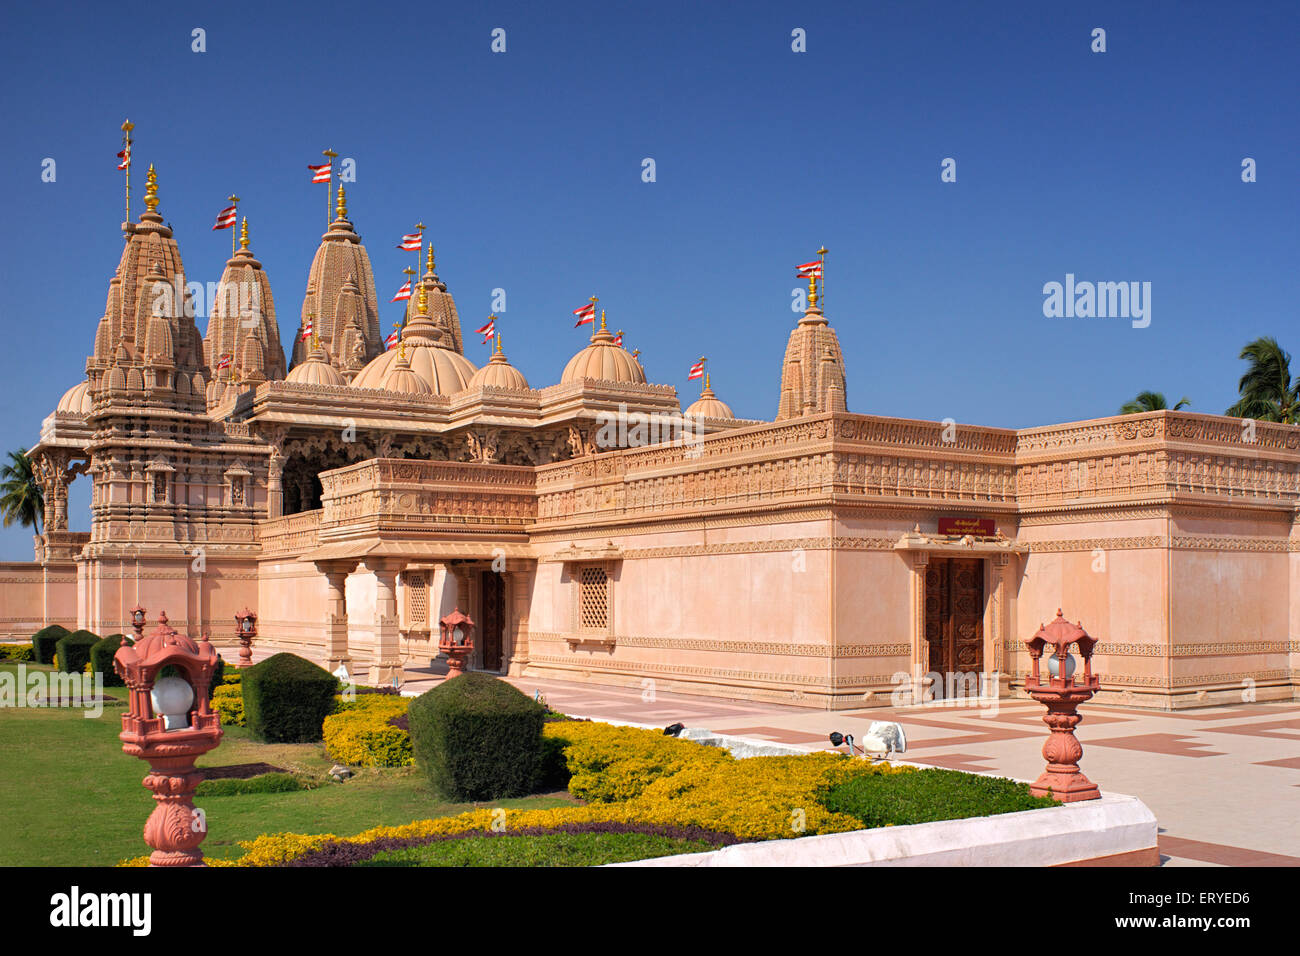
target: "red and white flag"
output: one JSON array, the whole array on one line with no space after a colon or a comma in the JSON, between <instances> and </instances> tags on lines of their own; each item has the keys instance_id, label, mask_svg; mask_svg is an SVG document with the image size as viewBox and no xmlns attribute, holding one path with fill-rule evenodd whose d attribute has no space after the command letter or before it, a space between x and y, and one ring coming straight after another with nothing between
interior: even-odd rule
<instances>
[{"instance_id":1,"label":"red and white flag","mask_svg":"<svg viewBox=\"0 0 1300 956\"><path fill-rule=\"evenodd\" d=\"M233 355L228 354L222 358L217 365L217 371L231 367Z\"/></svg>"},{"instance_id":2,"label":"red and white flag","mask_svg":"<svg viewBox=\"0 0 1300 956\"><path fill-rule=\"evenodd\" d=\"M621 329L614 337L614 344L619 347L623 346L624 335Z\"/></svg>"},{"instance_id":3,"label":"red and white flag","mask_svg":"<svg viewBox=\"0 0 1300 956\"><path fill-rule=\"evenodd\" d=\"M476 329L476 333L484 335L483 343L485 344L495 336L495 317L493 317L482 327Z\"/></svg>"},{"instance_id":4,"label":"red and white flag","mask_svg":"<svg viewBox=\"0 0 1300 956\"><path fill-rule=\"evenodd\" d=\"M575 324L575 328L581 325L594 322L596 310L594 303L590 303L578 309L573 310L573 314L579 319Z\"/></svg>"},{"instance_id":5,"label":"red and white flag","mask_svg":"<svg viewBox=\"0 0 1300 956\"><path fill-rule=\"evenodd\" d=\"M797 266L797 271L800 276L806 278L813 277L818 278L822 278L823 272L822 273L823 263L819 260L814 260Z\"/></svg>"},{"instance_id":6,"label":"red and white flag","mask_svg":"<svg viewBox=\"0 0 1300 956\"><path fill-rule=\"evenodd\" d=\"M327 183L331 181L331 164L327 163L320 165L309 165L308 168L313 174L311 183Z\"/></svg>"},{"instance_id":7,"label":"red and white flag","mask_svg":"<svg viewBox=\"0 0 1300 956\"><path fill-rule=\"evenodd\" d=\"M691 366L687 378L689 380L696 379L703 377L705 369L705 359L701 358L698 362Z\"/></svg>"},{"instance_id":8,"label":"red and white flag","mask_svg":"<svg viewBox=\"0 0 1300 956\"><path fill-rule=\"evenodd\" d=\"M227 228L233 227L237 220L237 206L230 206L220 212L217 217L215 225L212 227L214 231Z\"/></svg>"},{"instance_id":9,"label":"red and white flag","mask_svg":"<svg viewBox=\"0 0 1300 956\"><path fill-rule=\"evenodd\" d=\"M402 236L402 239L397 248L404 251L417 251L421 250L422 236L419 232L415 234L406 234Z\"/></svg>"},{"instance_id":10,"label":"red and white flag","mask_svg":"<svg viewBox=\"0 0 1300 956\"><path fill-rule=\"evenodd\" d=\"M398 344L400 340L400 330L394 330L385 340L385 350L390 350Z\"/></svg>"},{"instance_id":11,"label":"red and white flag","mask_svg":"<svg viewBox=\"0 0 1300 956\"><path fill-rule=\"evenodd\" d=\"M301 341L306 341L310 339L313 332L313 322L311 318L308 318L304 324L301 336Z\"/></svg>"},{"instance_id":12,"label":"red and white flag","mask_svg":"<svg viewBox=\"0 0 1300 956\"><path fill-rule=\"evenodd\" d=\"M390 301L393 302L411 299L412 283L409 279L398 291Z\"/></svg>"},{"instance_id":13,"label":"red and white flag","mask_svg":"<svg viewBox=\"0 0 1300 956\"><path fill-rule=\"evenodd\" d=\"M122 150L117 153L117 157L120 161L116 168L122 170L129 168L131 161L131 147L128 143Z\"/></svg>"}]
</instances>

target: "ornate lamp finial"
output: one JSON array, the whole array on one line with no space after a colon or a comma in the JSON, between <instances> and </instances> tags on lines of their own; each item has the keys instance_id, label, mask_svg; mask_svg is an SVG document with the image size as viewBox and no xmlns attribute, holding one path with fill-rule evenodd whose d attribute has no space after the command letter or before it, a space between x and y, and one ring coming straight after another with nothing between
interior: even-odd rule
<instances>
[{"instance_id":1,"label":"ornate lamp finial","mask_svg":"<svg viewBox=\"0 0 1300 956\"><path fill-rule=\"evenodd\" d=\"M422 283L421 285L418 300L418 308L419 314L427 315L428 300L427 289Z\"/></svg>"},{"instance_id":2,"label":"ornate lamp finial","mask_svg":"<svg viewBox=\"0 0 1300 956\"><path fill-rule=\"evenodd\" d=\"M154 166L150 164L147 175L146 193L144 203L149 212L154 213L159 202L157 194L157 178Z\"/></svg>"},{"instance_id":3,"label":"ornate lamp finial","mask_svg":"<svg viewBox=\"0 0 1300 956\"><path fill-rule=\"evenodd\" d=\"M606 312L602 308L601 313L601 320L600 331L603 332L607 331L606 322Z\"/></svg>"},{"instance_id":4,"label":"ornate lamp finial","mask_svg":"<svg viewBox=\"0 0 1300 956\"><path fill-rule=\"evenodd\" d=\"M241 225L240 240L239 239L241 249L247 251L249 247L249 232L247 222L247 218L243 217Z\"/></svg>"},{"instance_id":5,"label":"ornate lamp finial","mask_svg":"<svg viewBox=\"0 0 1300 956\"><path fill-rule=\"evenodd\" d=\"M342 220L347 220L347 210L345 192L344 186L340 183L337 192L336 207L337 219Z\"/></svg>"},{"instance_id":6,"label":"ornate lamp finial","mask_svg":"<svg viewBox=\"0 0 1300 956\"><path fill-rule=\"evenodd\" d=\"M494 329L495 347L495 355L501 355L504 359L502 344L502 337L500 332ZM495 319L495 315L491 318Z\"/></svg>"},{"instance_id":7,"label":"ornate lamp finial","mask_svg":"<svg viewBox=\"0 0 1300 956\"><path fill-rule=\"evenodd\" d=\"M435 257L433 245L431 241L428 246L427 258L426 262L427 270L430 274L435 274Z\"/></svg>"}]
</instances>

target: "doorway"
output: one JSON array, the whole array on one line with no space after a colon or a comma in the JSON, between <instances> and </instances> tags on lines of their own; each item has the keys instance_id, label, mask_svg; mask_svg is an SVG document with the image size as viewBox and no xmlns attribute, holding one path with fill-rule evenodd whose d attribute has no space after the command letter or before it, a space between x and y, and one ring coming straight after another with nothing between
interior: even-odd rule
<instances>
[{"instance_id":1,"label":"doorway","mask_svg":"<svg viewBox=\"0 0 1300 956\"><path fill-rule=\"evenodd\" d=\"M503 640L505 621L505 594L504 575L490 570L485 570L480 572L480 589L482 604L481 622L479 632L482 644L482 666L484 670L502 672Z\"/></svg>"},{"instance_id":2,"label":"doorway","mask_svg":"<svg viewBox=\"0 0 1300 956\"><path fill-rule=\"evenodd\" d=\"M959 696L978 696L980 692L980 676L984 669L983 652L984 576L982 559L932 557L926 569L925 634L928 650L928 670L942 679L935 679L933 690L935 699Z\"/></svg>"}]
</instances>

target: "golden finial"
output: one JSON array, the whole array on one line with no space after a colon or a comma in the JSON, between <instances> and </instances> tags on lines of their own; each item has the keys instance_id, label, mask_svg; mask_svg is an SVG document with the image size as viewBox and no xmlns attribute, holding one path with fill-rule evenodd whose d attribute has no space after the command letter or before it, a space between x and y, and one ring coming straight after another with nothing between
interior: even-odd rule
<instances>
[{"instance_id":1,"label":"golden finial","mask_svg":"<svg viewBox=\"0 0 1300 956\"><path fill-rule=\"evenodd\" d=\"M419 313L423 315L427 315L428 300L427 289L422 283L421 285L418 300L418 305Z\"/></svg>"},{"instance_id":2,"label":"golden finial","mask_svg":"<svg viewBox=\"0 0 1300 956\"><path fill-rule=\"evenodd\" d=\"M602 308L601 313L601 322L600 331L602 332L607 331L606 324L606 312Z\"/></svg>"},{"instance_id":3,"label":"golden finial","mask_svg":"<svg viewBox=\"0 0 1300 956\"><path fill-rule=\"evenodd\" d=\"M347 220L347 210L344 186L340 183L337 193L336 206L337 219L342 220Z\"/></svg>"},{"instance_id":4,"label":"golden finial","mask_svg":"<svg viewBox=\"0 0 1300 956\"><path fill-rule=\"evenodd\" d=\"M710 390L711 385L710 384L711 379L710 377L710 373L706 371L705 381L704 386L704 390L706 391Z\"/></svg>"},{"instance_id":5,"label":"golden finial","mask_svg":"<svg viewBox=\"0 0 1300 956\"><path fill-rule=\"evenodd\" d=\"M134 128L134 124L128 119L122 124L121 128L123 132L129 134Z\"/></svg>"},{"instance_id":6,"label":"golden finial","mask_svg":"<svg viewBox=\"0 0 1300 956\"><path fill-rule=\"evenodd\" d=\"M639 357L640 353L641 354L639 349L634 349L632 352L634 359Z\"/></svg>"},{"instance_id":7,"label":"golden finial","mask_svg":"<svg viewBox=\"0 0 1300 956\"><path fill-rule=\"evenodd\" d=\"M435 257L433 245L431 241L428 246L427 261L426 259L427 272L432 274L435 273Z\"/></svg>"},{"instance_id":8,"label":"golden finial","mask_svg":"<svg viewBox=\"0 0 1300 956\"><path fill-rule=\"evenodd\" d=\"M500 355L504 358L502 344L502 337L500 332L494 329L495 347L495 354ZM491 317L495 319L496 315Z\"/></svg>"},{"instance_id":9,"label":"golden finial","mask_svg":"<svg viewBox=\"0 0 1300 956\"><path fill-rule=\"evenodd\" d=\"M154 213L159 202L157 194L157 178L154 166L150 164L147 174L147 178L146 193L144 203L149 212Z\"/></svg>"},{"instance_id":10,"label":"golden finial","mask_svg":"<svg viewBox=\"0 0 1300 956\"><path fill-rule=\"evenodd\" d=\"M241 225L240 240L239 239L241 249L246 251L249 247L249 232L247 222L247 218L243 217Z\"/></svg>"}]
</instances>

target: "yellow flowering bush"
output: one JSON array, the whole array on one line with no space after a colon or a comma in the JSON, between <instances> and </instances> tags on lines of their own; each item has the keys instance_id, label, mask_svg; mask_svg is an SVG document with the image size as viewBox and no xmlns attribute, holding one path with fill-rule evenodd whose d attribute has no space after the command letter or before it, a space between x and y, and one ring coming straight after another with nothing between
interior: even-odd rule
<instances>
[{"instance_id":1,"label":"yellow flowering bush","mask_svg":"<svg viewBox=\"0 0 1300 956\"><path fill-rule=\"evenodd\" d=\"M572 778L570 792L592 801L586 805L535 810L475 809L458 815L376 828L346 838L330 834L269 834L241 843L244 853L233 865L276 867L333 842L362 844L381 839L401 839L491 831L495 820L508 831L530 828L551 829L570 824L606 822L674 826L697 826L751 840L779 839L862 829L857 818L827 810L817 798L832 787L863 775L914 773L914 768L865 761L830 752L737 760L724 750L664 736L660 732L585 722L548 723L543 733L564 742ZM384 713L384 704L368 702L345 713Z\"/></svg>"},{"instance_id":2,"label":"yellow flowering bush","mask_svg":"<svg viewBox=\"0 0 1300 956\"><path fill-rule=\"evenodd\" d=\"M578 798L606 803L623 801L639 797L648 785L659 779L677 774L689 767L713 766L733 758L724 750L642 729L582 721L567 721L547 724L543 732L546 737L558 738L564 742L564 754L570 775L569 792Z\"/></svg>"},{"instance_id":3,"label":"yellow flowering bush","mask_svg":"<svg viewBox=\"0 0 1300 956\"><path fill-rule=\"evenodd\" d=\"M407 730L391 725L390 720L405 714L409 705L409 699L393 695L363 694L354 701L341 704L341 711L324 719L322 730L326 751L331 758L350 766L383 767L402 767L413 763L411 739Z\"/></svg>"},{"instance_id":4,"label":"yellow flowering bush","mask_svg":"<svg viewBox=\"0 0 1300 956\"><path fill-rule=\"evenodd\" d=\"M243 698L241 688L237 685L222 684L213 691L211 702L213 710L217 713L223 726L245 726Z\"/></svg>"}]
</instances>

